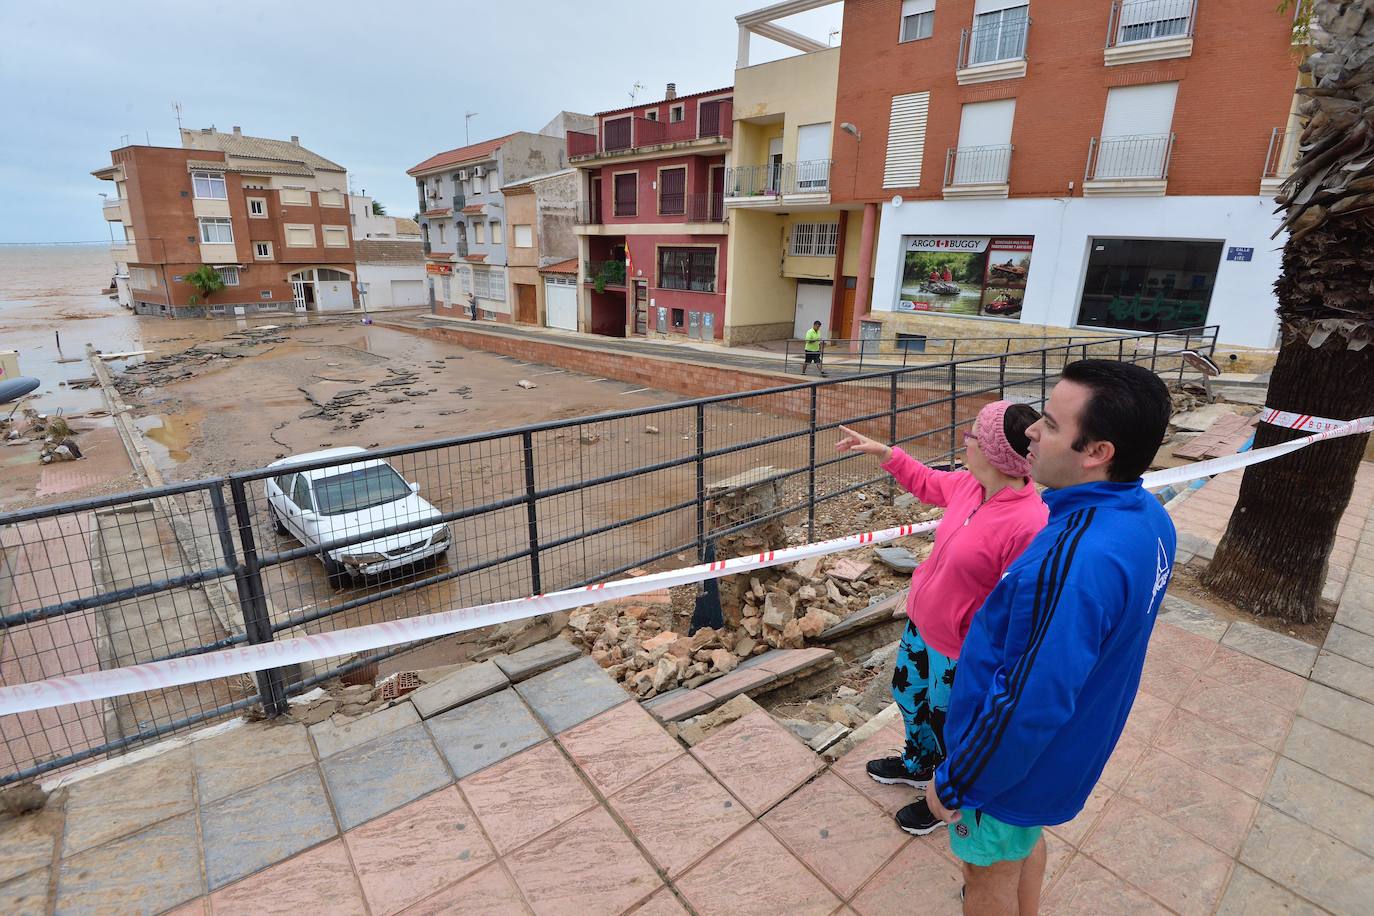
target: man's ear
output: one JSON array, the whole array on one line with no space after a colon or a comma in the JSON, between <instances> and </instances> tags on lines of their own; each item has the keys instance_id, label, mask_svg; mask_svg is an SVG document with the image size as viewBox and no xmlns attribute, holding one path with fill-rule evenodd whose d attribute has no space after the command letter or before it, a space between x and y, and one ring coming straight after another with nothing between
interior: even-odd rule
<instances>
[{"instance_id":1,"label":"man's ear","mask_svg":"<svg viewBox=\"0 0 1374 916\"><path fill-rule=\"evenodd\" d=\"M1096 440L1089 443L1081 450L1082 464L1085 470L1108 469L1115 454L1115 445L1108 440Z\"/></svg>"}]
</instances>

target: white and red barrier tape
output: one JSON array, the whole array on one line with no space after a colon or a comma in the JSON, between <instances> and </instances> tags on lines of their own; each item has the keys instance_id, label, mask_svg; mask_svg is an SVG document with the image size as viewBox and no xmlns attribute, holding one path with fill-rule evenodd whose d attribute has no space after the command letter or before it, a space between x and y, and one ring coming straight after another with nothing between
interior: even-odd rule
<instances>
[{"instance_id":1,"label":"white and red barrier tape","mask_svg":"<svg viewBox=\"0 0 1374 916\"><path fill-rule=\"evenodd\" d=\"M1260 414L1260 420L1267 424L1289 429L1313 433L1324 432L1340 428L1351 421L1334 420L1272 409L1266 406Z\"/></svg>"},{"instance_id":2,"label":"white and red barrier tape","mask_svg":"<svg viewBox=\"0 0 1374 916\"><path fill-rule=\"evenodd\" d=\"M825 555L935 530L937 521L851 535L821 542L530 597L434 613L428 615L218 651L169 660L0 687L0 715L7 715L250 673L265 669L349 655L625 597ZM1274 446L1146 474L1144 484L1151 490L1182 482L1234 470L1275 458L1326 439L1374 431L1374 416L1344 423L1339 427Z\"/></svg>"}]
</instances>

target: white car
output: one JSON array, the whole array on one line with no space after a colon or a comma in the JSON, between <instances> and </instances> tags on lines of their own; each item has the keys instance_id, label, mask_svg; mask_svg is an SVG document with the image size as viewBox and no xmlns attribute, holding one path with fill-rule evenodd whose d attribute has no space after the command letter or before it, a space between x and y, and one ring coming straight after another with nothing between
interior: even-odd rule
<instances>
[{"instance_id":1,"label":"white car","mask_svg":"<svg viewBox=\"0 0 1374 916\"><path fill-rule=\"evenodd\" d=\"M351 537L357 537L409 523L437 519L442 513L418 495L418 484L408 482L385 460L373 458L300 472L291 471L291 466L314 461L366 454L360 447L344 447L291 456L268 465L280 472L263 482L271 516L279 532L292 535L304 545L312 546ZM349 577L360 578L408 566L446 553L452 540L448 524L437 523L320 552L320 557L333 585L340 585Z\"/></svg>"}]
</instances>

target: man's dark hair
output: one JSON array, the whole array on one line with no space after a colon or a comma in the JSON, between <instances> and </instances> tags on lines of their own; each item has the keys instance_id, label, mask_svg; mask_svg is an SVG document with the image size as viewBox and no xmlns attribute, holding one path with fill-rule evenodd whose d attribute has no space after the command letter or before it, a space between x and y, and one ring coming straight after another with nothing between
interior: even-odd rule
<instances>
[{"instance_id":1,"label":"man's dark hair","mask_svg":"<svg viewBox=\"0 0 1374 916\"><path fill-rule=\"evenodd\" d=\"M817 320L813 322L813 326L818 326L822 324L821 320Z\"/></svg>"},{"instance_id":2,"label":"man's dark hair","mask_svg":"<svg viewBox=\"0 0 1374 916\"><path fill-rule=\"evenodd\" d=\"M1091 388L1091 394L1078 419L1079 435L1072 448L1080 451L1093 441L1110 441L1115 447L1114 456L1108 467L1108 478L1115 482L1129 482L1141 476L1148 468L1165 437L1172 408L1172 401L1165 383L1149 369L1129 363L1107 360L1088 359L1066 364L1061 378Z\"/></svg>"},{"instance_id":3,"label":"man's dark hair","mask_svg":"<svg viewBox=\"0 0 1374 916\"><path fill-rule=\"evenodd\" d=\"M1026 434L1026 430L1041 418L1039 413L1028 405L1022 404L1012 404L1006 410L1003 417L1003 432L1013 450L1022 457L1027 457L1029 450L1029 440Z\"/></svg>"}]
</instances>

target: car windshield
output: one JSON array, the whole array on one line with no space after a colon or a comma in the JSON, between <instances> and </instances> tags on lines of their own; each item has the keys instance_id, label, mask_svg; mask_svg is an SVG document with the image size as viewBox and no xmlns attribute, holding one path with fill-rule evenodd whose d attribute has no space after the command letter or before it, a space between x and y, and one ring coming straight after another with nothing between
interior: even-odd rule
<instances>
[{"instance_id":1,"label":"car windshield","mask_svg":"<svg viewBox=\"0 0 1374 916\"><path fill-rule=\"evenodd\" d=\"M407 482L389 465L377 465L314 480L313 487L318 512L323 515L340 515L390 503L408 497L411 492Z\"/></svg>"}]
</instances>

